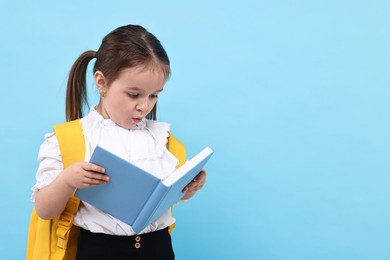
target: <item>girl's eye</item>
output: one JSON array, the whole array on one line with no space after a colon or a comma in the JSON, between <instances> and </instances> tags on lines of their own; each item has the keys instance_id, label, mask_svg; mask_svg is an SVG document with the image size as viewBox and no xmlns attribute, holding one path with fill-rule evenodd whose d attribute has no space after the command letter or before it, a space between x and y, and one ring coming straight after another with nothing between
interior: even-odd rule
<instances>
[{"instance_id":1,"label":"girl's eye","mask_svg":"<svg viewBox=\"0 0 390 260\"><path fill-rule=\"evenodd\" d=\"M137 93L129 93L128 91L127 95L132 98L136 98L140 95Z\"/></svg>"},{"instance_id":2,"label":"girl's eye","mask_svg":"<svg viewBox=\"0 0 390 260\"><path fill-rule=\"evenodd\" d=\"M158 98L158 94L154 94L150 95L151 98L156 99Z\"/></svg>"}]
</instances>

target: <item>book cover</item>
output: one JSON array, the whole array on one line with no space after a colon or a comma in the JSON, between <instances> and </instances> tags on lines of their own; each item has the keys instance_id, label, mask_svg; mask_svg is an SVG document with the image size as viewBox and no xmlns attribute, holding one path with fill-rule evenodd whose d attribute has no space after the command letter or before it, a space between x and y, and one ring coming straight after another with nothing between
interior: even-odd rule
<instances>
[{"instance_id":1,"label":"book cover","mask_svg":"<svg viewBox=\"0 0 390 260\"><path fill-rule=\"evenodd\" d=\"M182 191L202 169L214 152L211 148L207 147L185 163L166 178L162 180L108 151L97 145L89 162L105 167L105 174L110 175L110 181L106 184L84 189L78 189L75 194L76 197L98 208L131 226L135 232L139 233L148 225L154 221L179 200L184 195Z\"/></svg>"}]
</instances>

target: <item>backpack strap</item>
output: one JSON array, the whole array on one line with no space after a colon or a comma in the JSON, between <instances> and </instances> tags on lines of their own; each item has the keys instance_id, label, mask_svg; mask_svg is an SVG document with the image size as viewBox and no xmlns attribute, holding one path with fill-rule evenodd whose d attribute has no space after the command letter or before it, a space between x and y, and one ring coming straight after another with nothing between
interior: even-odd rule
<instances>
[{"instance_id":1,"label":"backpack strap","mask_svg":"<svg viewBox=\"0 0 390 260\"><path fill-rule=\"evenodd\" d=\"M170 133L169 134L167 146L167 149L178 159L179 163L176 167L177 168L184 164L186 161L187 160L186 155L186 149L183 143ZM176 222L173 223L173 224L168 227L168 232L171 233L176 226ZM171 207L171 213L173 216L172 209L173 207Z\"/></svg>"},{"instance_id":2,"label":"backpack strap","mask_svg":"<svg viewBox=\"0 0 390 260\"><path fill-rule=\"evenodd\" d=\"M71 164L78 161L84 161L85 153L85 142L80 120L76 120L53 126L58 141L63 163L64 169L68 167Z\"/></svg>"},{"instance_id":3,"label":"backpack strap","mask_svg":"<svg viewBox=\"0 0 390 260\"><path fill-rule=\"evenodd\" d=\"M84 161L85 155L85 142L80 120L76 120L57 125L53 127L57 138L62 159L64 169L75 162ZM57 249L55 254L59 259L66 254L74 254L68 251L71 249L72 251L77 249L77 245L70 245L68 249L68 241L78 241L76 240L70 239L73 222L74 217L78 209L80 202L73 194L69 199L64 210L59 217L56 235L57 233ZM77 231L73 232L77 237L78 233L78 228Z\"/></svg>"},{"instance_id":4,"label":"backpack strap","mask_svg":"<svg viewBox=\"0 0 390 260\"><path fill-rule=\"evenodd\" d=\"M184 164L185 163L187 159L186 154L186 149L183 143L170 133L169 134L167 146L167 148L179 161L179 165L178 163L177 168Z\"/></svg>"}]
</instances>

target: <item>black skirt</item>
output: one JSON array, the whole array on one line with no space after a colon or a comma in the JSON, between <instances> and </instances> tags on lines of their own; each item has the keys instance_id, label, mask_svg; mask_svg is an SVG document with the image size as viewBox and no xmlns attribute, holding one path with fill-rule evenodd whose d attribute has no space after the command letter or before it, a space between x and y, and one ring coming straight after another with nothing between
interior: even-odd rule
<instances>
[{"instance_id":1,"label":"black skirt","mask_svg":"<svg viewBox=\"0 0 390 260\"><path fill-rule=\"evenodd\" d=\"M167 228L157 231L140 235L130 236L118 236L99 233L93 233L87 230L81 228L78 242L78 246L76 260L119 260L123 259L130 260L128 259L151 260L173 260L175 257L172 246L171 237Z\"/></svg>"}]
</instances>

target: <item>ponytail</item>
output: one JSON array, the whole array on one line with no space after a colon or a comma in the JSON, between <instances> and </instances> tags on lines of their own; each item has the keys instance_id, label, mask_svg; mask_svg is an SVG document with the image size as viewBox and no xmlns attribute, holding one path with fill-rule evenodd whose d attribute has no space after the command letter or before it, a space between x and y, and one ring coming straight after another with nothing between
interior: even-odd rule
<instances>
[{"instance_id":1,"label":"ponytail","mask_svg":"<svg viewBox=\"0 0 390 260\"><path fill-rule=\"evenodd\" d=\"M86 75L88 64L97 55L95 51L87 51L82 54L79 57L73 65L70 72L67 85L66 100L66 120L70 121L81 118L83 116L82 112L84 104L88 105L87 96L86 79Z\"/></svg>"}]
</instances>

